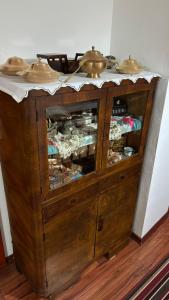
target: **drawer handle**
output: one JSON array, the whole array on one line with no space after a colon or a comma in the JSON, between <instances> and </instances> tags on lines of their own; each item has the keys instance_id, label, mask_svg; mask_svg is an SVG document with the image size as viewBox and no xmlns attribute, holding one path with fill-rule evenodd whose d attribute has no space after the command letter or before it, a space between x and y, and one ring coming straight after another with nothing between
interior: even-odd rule
<instances>
[{"instance_id":1,"label":"drawer handle","mask_svg":"<svg viewBox=\"0 0 169 300\"><path fill-rule=\"evenodd\" d=\"M120 178L121 180L125 179L125 175L121 175Z\"/></svg>"}]
</instances>

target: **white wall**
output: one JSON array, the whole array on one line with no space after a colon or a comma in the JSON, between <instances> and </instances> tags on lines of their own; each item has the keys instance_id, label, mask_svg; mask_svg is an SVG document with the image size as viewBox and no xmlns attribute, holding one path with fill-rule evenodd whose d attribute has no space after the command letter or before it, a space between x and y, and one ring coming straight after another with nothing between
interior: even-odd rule
<instances>
[{"instance_id":1,"label":"white wall","mask_svg":"<svg viewBox=\"0 0 169 300\"><path fill-rule=\"evenodd\" d=\"M134 57L141 63L152 70L156 70L162 74L169 76L169 19L168 15L169 11L169 1L167 0L114 0L113 18L112 27L111 53L116 56L122 61L131 54Z\"/></svg>"},{"instance_id":2,"label":"white wall","mask_svg":"<svg viewBox=\"0 0 169 300\"><path fill-rule=\"evenodd\" d=\"M0 33L1 40L0 47L0 63L10 56L17 55L27 58L35 57L36 53L42 52L66 53L71 56L74 56L76 52L85 52L90 49L93 45L103 53L109 55L110 50L112 15L113 0L100 0L85 0L73 0L69 1L65 0L51 0L45 1L35 0L18 0L12 1L8 0L4 1L1 0Z\"/></svg>"},{"instance_id":3,"label":"white wall","mask_svg":"<svg viewBox=\"0 0 169 300\"><path fill-rule=\"evenodd\" d=\"M168 174L169 166L169 81L165 79L165 83L164 83L166 91L165 103L164 104L161 122L159 135L158 142L156 150L156 154L151 182L149 194L144 222L142 230L142 236L144 236L159 219L168 211L169 203L169 178ZM157 99L156 107L158 104L158 100L163 99L162 97ZM151 125L155 124L156 120ZM160 109L157 111L160 112Z\"/></svg>"},{"instance_id":4,"label":"white wall","mask_svg":"<svg viewBox=\"0 0 169 300\"><path fill-rule=\"evenodd\" d=\"M37 53L57 53L65 53L74 58L75 52L85 52L90 49L93 45L105 55L110 54L111 31L113 4L113 0L91 0L73 0L69 1L65 0L51 0L45 1L35 0L17 0L13 1L7 0L1 1L0 32L1 41L0 44L0 63L3 63L8 57L16 55L27 59L31 59L35 57ZM12 249L10 231L5 198L1 173L0 169L0 210L2 222L2 228L6 255L11 255Z\"/></svg>"},{"instance_id":5,"label":"white wall","mask_svg":"<svg viewBox=\"0 0 169 300\"><path fill-rule=\"evenodd\" d=\"M169 4L169 0L114 0L113 9L112 35L111 46L111 54L115 55L122 62L130 54L140 62L143 66L156 71L169 78L169 17L168 19ZM168 210L169 202L168 196L169 192L168 178L167 177L169 165L169 123L167 120L169 113L169 103L168 80L162 80L160 81L156 95L149 135L142 175L136 212L133 230L139 237L143 237Z\"/></svg>"},{"instance_id":6,"label":"white wall","mask_svg":"<svg viewBox=\"0 0 169 300\"><path fill-rule=\"evenodd\" d=\"M142 238L163 215L167 212L169 204L168 193L169 195L169 190L168 177L166 171L169 167L169 123L165 121L167 121L167 112L169 115L169 95L167 94L169 79L161 79L158 85L157 91L155 96L152 116L149 130L148 141L146 149L140 185L138 197L137 209L136 209L134 225L133 230L138 236ZM164 144L164 139L165 141L165 147Z\"/></svg>"}]
</instances>

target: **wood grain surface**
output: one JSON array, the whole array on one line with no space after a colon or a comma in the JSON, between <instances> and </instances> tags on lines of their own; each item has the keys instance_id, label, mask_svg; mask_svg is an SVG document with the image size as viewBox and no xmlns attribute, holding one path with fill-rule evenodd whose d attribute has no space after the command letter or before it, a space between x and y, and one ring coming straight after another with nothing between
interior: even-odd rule
<instances>
[{"instance_id":1,"label":"wood grain surface","mask_svg":"<svg viewBox=\"0 0 169 300\"><path fill-rule=\"evenodd\" d=\"M169 217L163 221L163 222L151 236L141 245L140 245L133 240L130 240L128 245L110 260L106 261L105 260L96 262L92 265L81 275L81 279L74 285L61 294L52 299L57 300L123 300L124 296L151 270L167 255L169 255ZM26 300L46 300L47 298L40 297L33 292L29 284L26 280L24 276L17 272L14 265L10 264L0 269L0 294L1 300L21 299Z\"/></svg>"}]
</instances>

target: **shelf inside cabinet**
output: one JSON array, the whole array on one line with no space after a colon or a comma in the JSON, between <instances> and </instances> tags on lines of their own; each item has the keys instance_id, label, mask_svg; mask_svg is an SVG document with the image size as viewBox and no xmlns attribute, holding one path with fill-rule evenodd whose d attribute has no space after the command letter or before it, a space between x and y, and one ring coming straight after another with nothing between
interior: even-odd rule
<instances>
[{"instance_id":1,"label":"shelf inside cabinet","mask_svg":"<svg viewBox=\"0 0 169 300\"><path fill-rule=\"evenodd\" d=\"M136 155L140 150L142 130L144 125L144 116L146 108L147 98L147 93L143 92L141 93L137 93L116 97L110 101L112 101L112 113L110 118L109 135L109 144L107 154L107 166L109 167L117 163Z\"/></svg>"},{"instance_id":2,"label":"shelf inside cabinet","mask_svg":"<svg viewBox=\"0 0 169 300\"><path fill-rule=\"evenodd\" d=\"M81 178L91 172L95 171L95 159L97 139L98 122L97 101L92 101L89 103L74 104L66 107L60 106L48 109L47 112L47 129L48 151L49 179L49 185L51 191L70 182Z\"/></svg>"}]
</instances>

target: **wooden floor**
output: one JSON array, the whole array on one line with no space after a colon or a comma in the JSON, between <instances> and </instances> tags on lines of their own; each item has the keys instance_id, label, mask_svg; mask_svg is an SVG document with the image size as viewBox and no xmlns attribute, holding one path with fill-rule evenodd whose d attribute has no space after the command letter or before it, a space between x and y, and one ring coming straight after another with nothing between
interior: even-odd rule
<instances>
[{"instance_id":1,"label":"wooden floor","mask_svg":"<svg viewBox=\"0 0 169 300\"><path fill-rule=\"evenodd\" d=\"M157 264L169 253L169 218L167 218L151 237L140 246L133 240L130 241L129 245L124 248L116 257L99 265L97 264L91 270L87 270L82 276L78 283L77 283L59 296L55 297L55 300L123 300L124 296ZM22 275L17 272L13 264L0 268L0 300L14 300L18 299L29 300L37 300L44 299L37 296L33 293L29 284Z\"/></svg>"}]
</instances>

